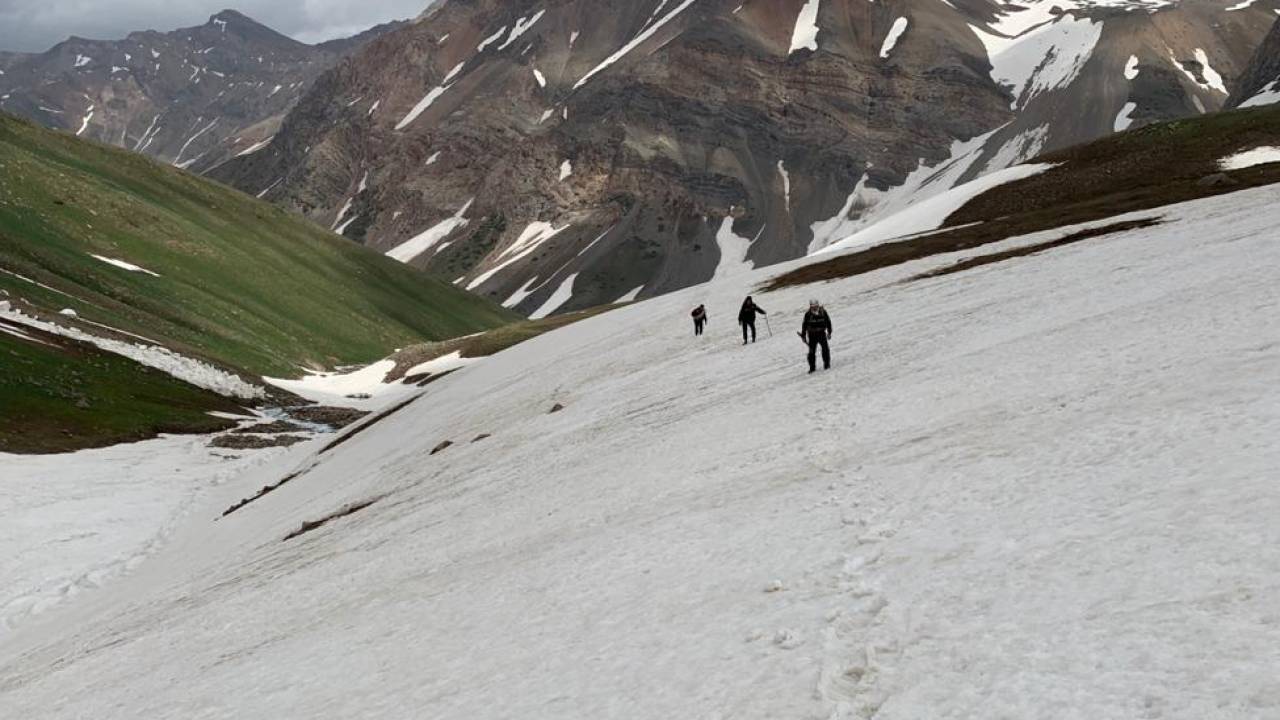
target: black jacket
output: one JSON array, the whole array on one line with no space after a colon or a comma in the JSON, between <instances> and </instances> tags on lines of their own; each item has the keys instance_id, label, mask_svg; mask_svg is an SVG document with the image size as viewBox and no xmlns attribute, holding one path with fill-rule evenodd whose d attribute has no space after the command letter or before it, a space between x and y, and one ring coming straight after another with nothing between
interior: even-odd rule
<instances>
[{"instance_id":1,"label":"black jacket","mask_svg":"<svg viewBox=\"0 0 1280 720\"><path fill-rule=\"evenodd\" d=\"M820 309L807 311L803 319L801 333L805 338L813 337L816 333L817 337L826 338L832 334L832 325L828 313L822 308L818 308Z\"/></svg>"},{"instance_id":2,"label":"black jacket","mask_svg":"<svg viewBox=\"0 0 1280 720\"><path fill-rule=\"evenodd\" d=\"M739 313L738 319L740 323L754 323L757 313L762 314L767 314L763 309L753 303L753 301L747 300L743 305Z\"/></svg>"}]
</instances>

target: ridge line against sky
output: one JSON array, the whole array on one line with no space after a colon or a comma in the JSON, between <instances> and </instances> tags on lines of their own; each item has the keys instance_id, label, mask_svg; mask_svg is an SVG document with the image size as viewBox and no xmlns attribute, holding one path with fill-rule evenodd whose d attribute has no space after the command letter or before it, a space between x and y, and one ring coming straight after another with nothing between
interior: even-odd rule
<instances>
[{"instance_id":1,"label":"ridge line against sky","mask_svg":"<svg viewBox=\"0 0 1280 720\"><path fill-rule=\"evenodd\" d=\"M0 0L0 51L35 53L44 52L71 36L100 40L119 40L136 31L153 30L164 32L202 25L213 15L228 9L235 10L276 31L309 44L355 35L381 23L416 18L431 4L433 0L228 0L113 0L109 4L98 0Z\"/></svg>"}]
</instances>

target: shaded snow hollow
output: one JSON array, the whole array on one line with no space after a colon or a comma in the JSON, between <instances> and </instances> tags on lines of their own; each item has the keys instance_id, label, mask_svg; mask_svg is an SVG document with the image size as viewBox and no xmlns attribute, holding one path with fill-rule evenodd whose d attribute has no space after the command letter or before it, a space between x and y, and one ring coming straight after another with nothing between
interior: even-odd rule
<instances>
[{"instance_id":1,"label":"shaded snow hollow","mask_svg":"<svg viewBox=\"0 0 1280 720\"><path fill-rule=\"evenodd\" d=\"M14 717L669 718L1264 718L1279 714L1280 633L1274 590L1280 571L1280 498L1273 473L1280 464L1280 327L1265 309L1280 303L1276 189L1262 188L1164 209L1165 223L924 281L901 281L974 255L1059 238L1068 228L841 280L761 296L775 336L743 349L731 317L743 297L786 266L745 273L611 312L526 342L425 388L425 398L364 428L328 453L289 457L218 488L162 551L128 577L21 627L0 645L0 705ZM807 377L793 333L814 294L834 315L834 369ZM229 517L213 520L229 503L296 472L294 480ZM375 504L286 542L301 524L371 500ZM694 339L687 312L701 301L711 310L710 335Z\"/></svg>"}]
</instances>

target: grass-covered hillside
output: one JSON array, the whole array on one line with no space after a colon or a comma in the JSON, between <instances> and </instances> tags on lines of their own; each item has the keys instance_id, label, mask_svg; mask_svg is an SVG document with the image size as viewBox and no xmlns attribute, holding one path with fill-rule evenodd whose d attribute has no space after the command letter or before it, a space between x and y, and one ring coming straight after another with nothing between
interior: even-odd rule
<instances>
[{"instance_id":1,"label":"grass-covered hillside","mask_svg":"<svg viewBox=\"0 0 1280 720\"><path fill-rule=\"evenodd\" d=\"M125 357L97 349L91 345L36 330L0 323L0 431L0 451L22 453L55 452L147 438L162 432L213 432L233 424L208 413L212 411L237 412L237 403L182 382L161 371L144 367Z\"/></svg>"},{"instance_id":2,"label":"grass-covered hillside","mask_svg":"<svg viewBox=\"0 0 1280 720\"><path fill-rule=\"evenodd\" d=\"M0 288L51 311L73 308L81 317L154 339L173 349L256 374L295 375L299 366L323 367L374 360L408 343L442 339L484 330L517 319L507 311L245 195L150 160L0 115L0 271ZM147 272L109 264L93 256L121 261Z\"/></svg>"},{"instance_id":3,"label":"grass-covered hillside","mask_svg":"<svg viewBox=\"0 0 1280 720\"><path fill-rule=\"evenodd\" d=\"M449 339L498 327L520 318L505 309L339 237L261 201L150 160L0 115L0 302L12 310L127 343L156 344L250 378L258 375L297 376L303 367L323 368L373 361L411 344ZM226 424L207 412L237 408L236 403L119 355L0 318L0 452L50 452L145 438L166 431L207 431Z\"/></svg>"}]
</instances>

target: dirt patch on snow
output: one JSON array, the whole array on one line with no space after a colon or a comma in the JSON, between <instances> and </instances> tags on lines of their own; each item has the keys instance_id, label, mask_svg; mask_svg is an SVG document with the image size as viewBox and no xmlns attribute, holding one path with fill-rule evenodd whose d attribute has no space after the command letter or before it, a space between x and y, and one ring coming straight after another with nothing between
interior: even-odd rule
<instances>
[{"instance_id":1,"label":"dirt patch on snow","mask_svg":"<svg viewBox=\"0 0 1280 720\"><path fill-rule=\"evenodd\" d=\"M327 425L336 429L344 428L368 415L367 411L341 407L319 406L307 406L288 409L288 414L292 417L305 422Z\"/></svg>"},{"instance_id":2,"label":"dirt patch on snow","mask_svg":"<svg viewBox=\"0 0 1280 720\"><path fill-rule=\"evenodd\" d=\"M1094 238L1160 225L1162 221L1158 218L1145 218L1136 220L1115 223L1074 233L1058 239L967 259L946 267L913 276L904 282L909 282L955 274L979 267L993 264L1012 259L1029 256Z\"/></svg>"},{"instance_id":3,"label":"dirt patch on snow","mask_svg":"<svg viewBox=\"0 0 1280 720\"><path fill-rule=\"evenodd\" d=\"M277 447L288 447L306 441L310 437L297 435L277 435L271 436L231 433L215 437L210 443L208 447L237 450L250 450Z\"/></svg>"},{"instance_id":4,"label":"dirt patch on snow","mask_svg":"<svg viewBox=\"0 0 1280 720\"><path fill-rule=\"evenodd\" d=\"M349 516L373 505L381 498L373 498L371 499L348 505L319 519L303 522L301 526L284 537L283 541L288 541L313 531L343 517Z\"/></svg>"}]
</instances>

